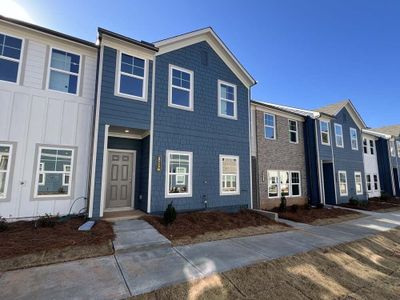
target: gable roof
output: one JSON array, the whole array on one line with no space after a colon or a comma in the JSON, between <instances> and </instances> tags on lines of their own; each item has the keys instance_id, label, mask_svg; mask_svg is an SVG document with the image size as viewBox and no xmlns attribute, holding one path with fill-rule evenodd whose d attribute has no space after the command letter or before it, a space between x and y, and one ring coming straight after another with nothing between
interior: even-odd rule
<instances>
[{"instance_id":1,"label":"gable roof","mask_svg":"<svg viewBox=\"0 0 400 300\"><path fill-rule=\"evenodd\" d=\"M251 100L251 103L254 104L264 106L264 107L276 109L282 111L296 115L303 117L307 117L316 118L320 116L320 113L314 111L301 109L293 107L266 102L255 100Z\"/></svg>"},{"instance_id":2,"label":"gable roof","mask_svg":"<svg viewBox=\"0 0 400 300\"><path fill-rule=\"evenodd\" d=\"M107 35L117 39L122 40L128 43L133 44L137 46L143 47L156 52L157 50L158 52L158 48L154 46L154 44L143 41L139 41L120 34L113 32L103 28L99 27L98 30L100 40L102 36L103 35Z\"/></svg>"},{"instance_id":3,"label":"gable roof","mask_svg":"<svg viewBox=\"0 0 400 300\"><path fill-rule=\"evenodd\" d=\"M165 39L155 42L154 45L159 48L158 55L179 49L199 42L206 41L240 80L248 87L254 86L257 82L243 66L215 32L211 27L204 28L190 32Z\"/></svg>"},{"instance_id":4,"label":"gable roof","mask_svg":"<svg viewBox=\"0 0 400 300\"><path fill-rule=\"evenodd\" d=\"M335 103L316 109L316 111L330 115L335 116L344 108L346 108L360 129L368 127L364 121L361 116L358 112L353 104L350 99L347 99L342 101Z\"/></svg>"},{"instance_id":5,"label":"gable roof","mask_svg":"<svg viewBox=\"0 0 400 300\"><path fill-rule=\"evenodd\" d=\"M396 125L394 125L386 126L378 128L373 129L373 131L375 131L392 136L396 137L400 137L400 124Z\"/></svg>"}]
</instances>

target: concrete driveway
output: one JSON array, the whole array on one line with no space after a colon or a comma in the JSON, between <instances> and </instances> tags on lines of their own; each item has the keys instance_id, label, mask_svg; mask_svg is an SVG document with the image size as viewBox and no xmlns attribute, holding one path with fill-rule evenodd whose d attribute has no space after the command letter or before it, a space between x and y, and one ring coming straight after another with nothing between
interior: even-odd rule
<instances>
[{"instance_id":1,"label":"concrete driveway","mask_svg":"<svg viewBox=\"0 0 400 300\"><path fill-rule=\"evenodd\" d=\"M202 243L172 248L169 242L149 225L140 221L125 221L116 225L117 237L115 245L117 251L114 256L103 257L14 271L6 272L0 276L0 291L1 299L121 299L155 290L161 287L205 276L215 272L220 272L259 262L308 251L317 248L335 245L359 239L400 226L400 212L373 213L366 217L337 224L322 226L298 226L292 231Z\"/></svg>"}]
</instances>

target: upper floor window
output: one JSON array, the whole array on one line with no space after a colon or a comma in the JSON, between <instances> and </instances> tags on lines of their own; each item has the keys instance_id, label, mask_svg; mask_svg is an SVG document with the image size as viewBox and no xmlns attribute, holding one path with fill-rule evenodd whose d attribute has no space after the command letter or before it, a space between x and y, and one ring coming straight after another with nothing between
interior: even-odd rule
<instances>
[{"instance_id":1,"label":"upper floor window","mask_svg":"<svg viewBox=\"0 0 400 300\"><path fill-rule=\"evenodd\" d=\"M37 174L36 178L35 195L36 197L61 196L69 196L71 193L71 185L74 157L74 150L69 148L47 147L40 147L39 150Z\"/></svg>"},{"instance_id":2,"label":"upper floor window","mask_svg":"<svg viewBox=\"0 0 400 300\"><path fill-rule=\"evenodd\" d=\"M224 155L220 155L220 195L236 195L240 194L239 179L239 157L237 156Z\"/></svg>"},{"instance_id":3,"label":"upper floor window","mask_svg":"<svg viewBox=\"0 0 400 300\"><path fill-rule=\"evenodd\" d=\"M374 155L375 151L375 144L374 140L369 140L370 148L370 154L373 155Z\"/></svg>"},{"instance_id":4,"label":"upper floor window","mask_svg":"<svg viewBox=\"0 0 400 300\"><path fill-rule=\"evenodd\" d=\"M338 124L335 123L334 126L335 132L335 136L336 146L339 147L343 148L344 146L343 138L343 134L342 125Z\"/></svg>"},{"instance_id":5,"label":"upper floor window","mask_svg":"<svg viewBox=\"0 0 400 300\"><path fill-rule=\"evenodd\" d=\"M17 38L4 34L0 34L0 80L17 83L18 82L19 68L21 56L22 46L22 39Z\"/></svg>"},{"instance_id":6,"label":"upper floor window","mask_svg":"<svg viewBox=\"0 0 400 300\"><path fill-rule=\"evenodd\" d=\"M166 155L166 197L192 197L192 152L173 151L167 150Z\"/></svg>"},{"instance_id":7,"label":"upper floor window","mask_svg":"<svg viewBox=\"0 0 400 300\"><path fill-rule=\"evenodd\" d=\"M169 106L187 110L193 110L193 93L194 87L193 79L194 75L192 71L171 65L169 67L169 97L168 104Z\"/></svg>"},{"instance_id":8,"label":"upper floor window","mask_svg":"<svg viewBox=\"0 0 400 300\"><path fill-rule=\"evenodd\" d=\"M288 121L289 129L289 141L292 143L298 143L298 125L297 121L290 120Z\"/></svg>"},{"instance_id":9,"label":"upper floor window","mask_svg":"<svg viewBox=\"0 0 400 300\"><path fill-rule=\"evenodd\" d=\"M400 159L400 141L396 141L397 149L397 155Z\"/></svg>"},{"instance_id":10,"label":"upper floor window","mask_svg":"<svg viewBox=\"0 0 400 300\"><path fill-rule=\"evenodd\" d=\"M395 147L395 143L394 141L390 141L390 152L392 157L395 157L396 155Z\"/></svg>"},{"instance_id":11,"label":"upper floor window","mask_svg":"<svg viewBox=\"0 0 400 300\"><path fill-rule=\"evenodd\" d=\"M79 55L56 49L52 49L51 54L51 58L49 72L49 80L48 87L49 89L72 94L77 94L78 92L79 79L80 67L80 57Z\"/></svg>"},{"instance_id":12,"label":"upper floor window","mask_svg":"<svg viewBox=\"0 0 400 300\"><path fill-rule=\"evenodd\" d=\"M350 128L350 133L351 145L351 149L354 150L358 150L358 143L357 130L353 128Z\"/></svg>"},{"instance_id":13,"label":"upper floor window","mask_svg":"<svg viewBox=\"0 0 400 300\"><path fill-rule=\"evenodd\" d=\"M117 80L117 94L122 96L131 98L139 100L145 100L146 72L146 60L126 54L121 52L119 63L119 70Z\"/></svg>"},{"instance_id":14,"label":"upper floor window","mask_svg":"<svg viewBox=\"0 0 400 300\"><path fill-rule=\"evenodd\" d=\"M368 154L368 142L366 138L364 138L363 141L363 148L364 154Z\"/></svg>"},{"instance_id":15,"label":"upper floor window","mask_svg":"<svg viewBox=\"0 0 400 300\"><path fill-rule=\"evenodd\" d=\"M264 113L264 135L266 139L275 139L276 137L275 117L275 115Z\"/></svg>"},{"instance_id":16,"label":"upper floor window","mask_svg":"<svg viewBox=\"0 0 400 300\"><path fill-rule=\"evenodd\" d=\"M218 115L222 117L234 119L237 119L237 106L236 85L235 85L219 80L218 83L218 96L219 94L218 103Z\"/></svg>"},{"instance_id":17,"label":"upper floor window","mask_svg":"<svg viewBox=\"0 0 400 300\"><path fill-rule=\"evenodd\" d=\"M6 144L0 144L0 199L3 199L7 197L7 191L8 183L10 175L11 155L12 149L12 145Z\"/></svg>"},{"instance_id":18,"label":"upper floor window","mask_svg":"<svg viewBox=\"0 0 400 300\"><path fill-rule=\"evenodd\" d=\"M320 125L321 143L324 145L330 145L330 133L329 122L327 121L320 120Z\"/></svg>"}]
</instances>

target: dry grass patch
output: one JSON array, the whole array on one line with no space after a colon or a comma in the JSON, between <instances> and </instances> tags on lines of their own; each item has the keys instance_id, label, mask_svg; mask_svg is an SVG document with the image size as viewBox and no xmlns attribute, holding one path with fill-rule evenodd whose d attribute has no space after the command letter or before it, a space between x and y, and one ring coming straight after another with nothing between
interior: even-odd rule
<instances>
[{"instance_id":1,"label":"dry grass patch","mask_svg":"<svg viewBox=\"0 0 400 300\"><path fill-rule=\"evenodd\" d=\"M274 221L264 216L249 210L241 210L240 212L234 213L230 213L218 211L213 211L197 212L178 214L176 220L170 225L165 225L163 218L158 216L144 216L143 218L158 230L162 234L172 242L174 246L231 238L285 231L291 229L288 225Z\"/></svg>"},{"instance_id":2,"label":"dry grass patch","mask_svg":"<svg viewBox=\"0 0 400 300\"><path fill-rule=\"evenodd\" d=\"M396 229L372 237L326 249L317 250L229 271L199 280L164 288L132 299L375 299L399 299L400 291L400 229Z\"/></svg>"},{"instance_id":3,"label":"dry grass patch","mask_svg":"<svg viewBox=\"0 0 400 300\"><path fill-rule=\"evenodd\" d=\"M370 211L388 212L395 211L400 211L400 201L399 201L394 198L391 200L386 201L380 200L377 198L372 198L367 201L360 201L356 204L351 203L341 204L341 206L356 209Z\"/></svg>"}]
</instances>

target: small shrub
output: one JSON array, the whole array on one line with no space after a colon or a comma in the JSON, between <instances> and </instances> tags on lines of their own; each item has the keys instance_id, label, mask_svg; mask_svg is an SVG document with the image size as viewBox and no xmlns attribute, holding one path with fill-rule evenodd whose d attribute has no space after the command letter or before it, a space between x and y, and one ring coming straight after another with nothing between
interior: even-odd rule
<instances>
[{"instance_id":1,"label":"small shrub","mask_svg":"<svg viewBox=\"0 0 400 300\"><path fill-rule=\"evenodd\" d=\"M353 197L352 196L349 200L349 204L352 206L358 207L360 205L359 200Z\"/></svg>"},{"instance_id":2,"label":"small shrub","mask_svg":"<svg viewBox=\"0 0 400 300\"><path fill-rule=\"evenodd\" d=\"M318 203L317 205L316 203L316 208L319 209L320 209L324 208L324 204L322 203Z\"/></svg>"},{"instance_id":3,"label":"small shrub","mask_svg":"<svg viewBox=\"0 0 400 300\"><path fill-rule=\"evenodd\" d=\"M57 217L54 216L46 213L45 215L38 218L35 223L35 228L53 227L56 225L57 221Z\"/></svg>"},{"instance_id":4,"label":"small shrub","mask_svg":"<svg viewBox=\"0 0 400 300\"><path fill-rule=\"evenodd\" d=\"M0 232L6 231L8 228L8 223L5 218L1 217L0 218Z\"/></svg>"},{"instance_id":5,"label":"small shrub","mask_svg":"<svg viewBox=\"0 0 400 300\"><path fill-rule=\"evenodd\" d=\"M287 201L284 195L282 195L280 204L279 209L280 212L285 212L287 208Z\"/></svg>"},{"instance_id":6,"label":"small shrub","mask_svg":"<svg viewBox=\"0 0 400 300\"><path fill-rule=\"evenodd\" d=\"M295 204L291 206L291 210L294 214L295 213L298 211L299 207L299 206Z\"/></svg>"},{"instance_id":7,"label":"small shrub","mask_svg":"<svg viewBox=\"0 0 400 300\"><path fill-rule=\"evenodd\" d=\"M173 205L173 204L172 200L168 205L164 213L164 221L166 225L172 224L175 220L176 218L176 211Z\"/></svg>"}]
</instances>

